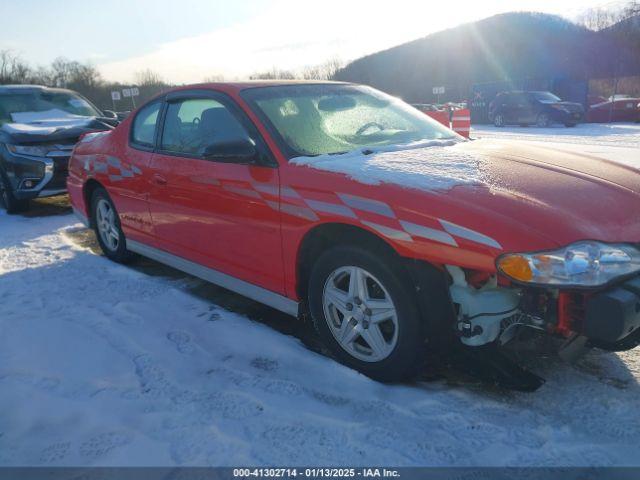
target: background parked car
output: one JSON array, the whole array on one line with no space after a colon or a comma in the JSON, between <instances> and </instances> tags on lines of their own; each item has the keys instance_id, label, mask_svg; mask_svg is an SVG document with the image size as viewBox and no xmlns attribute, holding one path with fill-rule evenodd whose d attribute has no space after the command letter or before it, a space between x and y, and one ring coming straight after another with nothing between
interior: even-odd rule
<instances>
[{"instance_id":1,"label":"background parked car","mask_svg":"<svg viewBox=\"0 0 640 480\"><path fill-rule=\"evenodd\" d=\"M513 91L498 94L489 107L489 119L495 126L500 127L510 124L525 125L536 125L540 127L547 127L555 123L560 123L571 128L584 119L584 108L580 103L565 102L552 93L544 91Z\"/></svg>"},{"instance_id":2,"label":"background parked car","mask_svg":"<svg viewBox=\"0 0 640 480\"><path fill-rule=\"evenodd\" d=\"M75 92L69 90L30 85L0 86L0 200L9 213L24 210L28 205L28 201L35 198L57 195L65 192L69 157L80 136L88 132L107 130L120 123L115 113L102 112L88 100Z\"/></svg>"},{"instance_id":3,"label":"background parked car","mask_svg":"<svg viewBox=\"0 0 640 480\"><path fill-rule=\"evenodd\" d=\"M590 122L621 122L640 121L640 97L635 97L628 95L621 95L619 94L608 98L594 97L589 97L589 108L586 119Z\"/></svg>"}]
</instances>

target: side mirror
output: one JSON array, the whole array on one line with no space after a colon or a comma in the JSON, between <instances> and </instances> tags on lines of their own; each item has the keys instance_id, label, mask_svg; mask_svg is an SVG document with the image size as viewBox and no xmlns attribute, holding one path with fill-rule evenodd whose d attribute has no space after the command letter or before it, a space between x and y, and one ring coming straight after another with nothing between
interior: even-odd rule
<instances>
[{"instance_id":1,"label":"side mirror","mask_svg":"<svg viewBox=\"0 0 640 480\"><path fill-rule=\"evenodd\" d=\"M228 162L251 163L257 158L257 151L255 143L250 138L242 139L228 141L216 142L205 147L201 155L207 159L223 162Z\"/></svg>"},{"instance_id":2,"label":"side mirror","mask_svg":"<svg viewBox=\"0 0 640 480\"><path fill-rule=\"evenodd\" d=\"M103 110L103 116L106 118L114 119L118 119L118 118L117 114L113 111L109 110Z\"/></svg>"}]
</instances>

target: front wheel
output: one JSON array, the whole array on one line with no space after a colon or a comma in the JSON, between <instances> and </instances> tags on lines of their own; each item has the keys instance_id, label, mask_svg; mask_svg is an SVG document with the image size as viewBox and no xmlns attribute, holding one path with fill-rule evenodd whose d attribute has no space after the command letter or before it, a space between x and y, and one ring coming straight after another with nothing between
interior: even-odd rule
<instances>
[{"instance_id":1,"label":"front wheel","mask_svg":"<svg viewBox=\"0 0 640 480\"><path fill-rule=\"evenodd\" d=\"M415 376L423 365L426 354L426 329L420 316L408 276L395 264L396 260L390 256L377 254L353 246L339 246L328 250L318 258L311 272L308 299L312 320L323 344L338 361L376 380L387 382L402 381Z\"/></svg>"},{"instance_id":2,"label":"front wheel","mask_svg":"<svg viewBox=\"0 0 640 480\"><path fill-rule=\"evenodd\" d=\"M93 193L91 198L92 212L92 219L95 233L99 244L104 254L110 259L119 263L126 263L132 259L133 255L126 247L126 239L122 230L118 214L114 205L107 192L102 188L98 188Z\"/></svg>"},{"instance_id":3,"label":"front wheel","mask_svg":"<svg viewBox=\"0 0 640 480\"><path fill-rule=\"evenodd\" d=\"M29 200L19 200L15 198L10 185L1 170L0 172L0 201L9 215L10 214L21 212L27 210L29 207Z\"/></svg>"},{"instance_id":4,"label":"front wheel","mask_svg":"<svg viewBox=\"0 0 640 480\"><path fill-rule=\"evenodd\" d=\"M548 127L551 125L551 121L549 115L544 113L542 113L537 116L536 123L537 127Z\"/></svg>"},{"instance_id":5,"label":"front wheel","mask_svg":"<svg viewBox=\"0 0 640 480\"><path fill-rule=\"evenodd\" d=\"M505 126L505 122L504 118L502 114L496 114L494 118L494 126L497 127L503 127Z\"/></svg>"}]
</instances>

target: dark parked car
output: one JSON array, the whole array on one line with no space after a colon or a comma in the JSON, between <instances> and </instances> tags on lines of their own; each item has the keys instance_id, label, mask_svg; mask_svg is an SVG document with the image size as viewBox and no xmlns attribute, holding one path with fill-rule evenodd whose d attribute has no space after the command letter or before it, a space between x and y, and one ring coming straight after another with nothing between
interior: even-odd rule
<instances>
[{"instance_id":1,"label":"dark parked car","mask_svg":"<svg viewBox=\"0 0 640 480\"><path fill-rule=\"evenodd\" d=\"M563 101L552 93L544 91L534 91L528 92L514 91L499 93L489 106L489 119L498 127L513 124L525 126L534 124L540 127L547 127L555 123L560 123L571 128L584 119L584 109L581 104Z\"/></svg>"},{"instance_id":2,"label":"dark parked car","mask_svg":"<svg viewBox=\"0 0 640 480\"><path fill-rule=\"evenodd\" d=\"M69 157L80 136L87 132L109 130L119 122L112 112L102 112L84 97L70 90L29 85L0 85L0 201L9 213L27 209L29 199L57 195L65 192Z\"/></svg>"}]
</instances>

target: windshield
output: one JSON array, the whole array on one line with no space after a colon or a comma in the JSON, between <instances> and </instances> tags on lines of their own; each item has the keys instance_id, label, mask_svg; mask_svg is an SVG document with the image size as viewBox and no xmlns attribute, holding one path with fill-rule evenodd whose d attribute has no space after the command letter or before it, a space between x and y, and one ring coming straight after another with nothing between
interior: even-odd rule
<instances>
[{"instance_id":1,"label":"windshield","mask_svg":"<svg viewBox=\"0 0 640 480\"><path fill-rule=\"evenodd\" d=\"M440 124L421 112L399 100L368 87L324 84L320 85L296 85L252 88L243 91L242 95L275 130L290 157L342 153L365 147L405 144L425 140L448 139L462 139L456 133Z\"/></svg>"},{"instance_id":2,"label":"windshield","mask_svg":"<svg viewBox=\"0 0 640 480\"><path fill-rule=\"evenodd\" d=\"M560 102L561 100L560 98L553 94L549 92L532 92L532 96L537 100L543 102Z\"/></svg>"},{"instance_id":3,"label":"windshield","mask_svg":"<svg viewBox=\"0 0 640 480\"><path fill-rule=\"evenodd\" d=\"M70 92L39 90L29 90L31 91L4 93L0 94L0 123L28 123L34 121L41 121L49 119L62 119L73 116L103 116L94 106L81 96Z\"/></svg>"}]
</instances>

